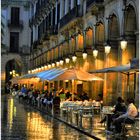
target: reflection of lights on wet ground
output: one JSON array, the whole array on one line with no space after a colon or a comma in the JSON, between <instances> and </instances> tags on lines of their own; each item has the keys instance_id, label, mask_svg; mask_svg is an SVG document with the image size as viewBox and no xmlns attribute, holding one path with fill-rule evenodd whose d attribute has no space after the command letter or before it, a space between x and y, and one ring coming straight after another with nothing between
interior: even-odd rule
<instances>
[{"instance_id":1,"label":"reflection of lights on wet ground","mask_svg":"<svg viewBox=\"0 0 140 140\"><path fill-rule=\"evenodd\" d=\"M14 117L16 117L16 111L17 113L16 107L14 107Z\"/></svg>"},{"instance_id":2,"label":"reflection of lights on wet ground","mask_svg":"<svg viewBox=\"0 0 140 140\"><path fill-rule=\"evenodd\" d=\"M48 121L47 124L43 118L39 115L41 114L35 113L28 113L27 116L27 126L28 138L29 140L37 138L44 138L48 139L52 138L52 134L53 136L52 131L53 133L52 128L52 123Z\"/></svg>"},{"instance_id":3,"label":"reflection of lights on wet ground","mask_svg":"<svg viewBox=\"0 0 140 140\"><path fill-rule=\"evenodd\" d=\"M13 99L9 99L8 102L8 114L9 112L8 119L9 129L11 130L13 122L13 112L14 108L13 110L14 104L14 103Z\"/></svg>"}]
</instances>

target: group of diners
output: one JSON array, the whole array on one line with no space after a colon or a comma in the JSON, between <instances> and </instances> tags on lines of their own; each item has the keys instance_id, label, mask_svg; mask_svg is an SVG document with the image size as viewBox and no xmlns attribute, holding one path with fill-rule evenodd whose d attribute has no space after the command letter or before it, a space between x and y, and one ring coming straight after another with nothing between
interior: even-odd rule
<instances>
[{"instance_id":1,"label":"group of diners","mask_svg":"<svg viewBox=\"0 0 140 140\"><path fill-rule=\"evenodd\" d=\"M54 88L49 91L48 90L44 90L42 91L38 89L33 89L33 87L27 88L24 84L21 88L21 89L16 90L14 89L12 90L12 94L17 94L20 102L20 100L24 100L28 103L34 105L38 105L49 106L51 107L54 103L55 102L60 105L60 102L63 101L86 101L84 100L88 101L90 100L86 92L78 93L79 94L75 93L71 93L68 89L64 90L64 88L62 88L58 91L57 92Z\"/></svg>"},{"instance_id":2,"label":"group of diners","mask_svg":"<svg viewBox=\"0 0 140 140\"><path fill-rule=\"evenodd\" d=\"M30 104L31 104L35 106L46 106L50 108L52 108L52 106L56 106L58 109L60 106L60 102L63 101L67 102L68 101L81 101L83 104L88 103L88 104L92 102L93 104L93 100L89 99L88 95L85 92L77 94L78 93L70 93L70 91L66 90L63 89L65 88L62 88L58 91L57 92L54 88L50 91L47 90L41 91L37 89L29 88L29 89L24 86L20 89L21 90L15 91L14 90L12 91L15 95L15 92L18 96L20 102L21 98L23 100ZM115 131L115 133L120 133L122 130L122 124L125 120L126 123L133 123L136 116L137 118L138 114L138 111L134 103L134 99L130 98L128 98L126 104L125 104L124 100L120 97L118 97L117 102L114 106L114 111L113 109L112 114L108 119L105 114L105 117L98 123L102 123L106 121L107 120L109 120L109 124L110 122L116 128L112 131ZM101 104L104 102L100 101Z\"/></svg>"},{"instance_id":3,"label":"group of diners","mask_svg":"<svg viewBox=\"0 0 140 140\"><path fill-rule=\"evenodd\" d=\"M112 113L104 113L106 114L99 123L105 123L103 122L108 121L107 124L109 125L108 129L111 134L122 133L122 128L123 124L134 124L135 122L135 118L138 118L139 115L138 110L135 105L134 103L134 99L132 98L128 98L125 104L124 100L120 97L118 97L116 105L114 105L114 110L113 108ZM109 126L114 126L112 127Z\"/></svg>"}]
</instances>

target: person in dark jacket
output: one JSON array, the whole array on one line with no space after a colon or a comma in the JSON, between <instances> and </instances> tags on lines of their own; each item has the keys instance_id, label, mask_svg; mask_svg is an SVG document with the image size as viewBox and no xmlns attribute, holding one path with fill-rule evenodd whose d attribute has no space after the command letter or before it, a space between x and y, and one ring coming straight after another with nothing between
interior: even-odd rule
<instances>
[{"instance_id":1,"label":"person in dark jacket","mask_svg":"<svg viewBox=\"0 0 140 140\"><path fill-rule=\"evenodd\" d=\"M124 104L124 100L120 97L118 97L117 102L116 106L115 104L115 109L113 111L114 114L110 117L110 121L112 121L112 119L116 118L122 114L124 114L125 113L127 109L125 105ZM106 121L106 116L99 122L102 123Z\"/></svg>"},{"instance_id":2,"label":"person in dark jacket","mask_svg":"<svg viewBox=\"0 0 140 140\"><path fill-rule=\"evenodd\" d=\"M56 95L53 99L53 109L54 113L59 113L60 111L60 96L59 98L58 93L56 93Z\"/></svg>"},{"instance_id":3,"label":"person in dark jacket","mask_svg":"<svg viewBox=\"0 0 140 140\"><path fill-rule=\"evenodd\" d=\"M113 123L115 127L115 132L117 133L121 133L122 127L122 123L126 122L124 123L128 124L126 123L130 124L133 124L134 122L135 117L138 115L138 111L135 105L134 104L134 99L133 98L129 98L127 99L128 107L126 113L121 115L113 120Z\"/></svg>"}]
</instances>

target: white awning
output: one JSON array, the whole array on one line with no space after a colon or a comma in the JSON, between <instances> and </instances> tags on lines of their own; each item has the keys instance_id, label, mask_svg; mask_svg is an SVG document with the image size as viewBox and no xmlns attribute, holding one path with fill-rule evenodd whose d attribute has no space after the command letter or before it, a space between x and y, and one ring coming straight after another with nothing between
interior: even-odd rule
<instances>
[{"instance_id":1,"label":"white awning","mask_svg":"<svg viewBox=\"0 0 140 140\"><path fill-rule=\"evenodd\" d=\"M66 70L65 70L60 73L59 73L53 77L50 77L51 82L52 81L65 80L75 80L88 81L92 81L96 80L103 81L103 79L87 72L81 70L75 69L68 69Z\"/></svg>"}]
</instances>

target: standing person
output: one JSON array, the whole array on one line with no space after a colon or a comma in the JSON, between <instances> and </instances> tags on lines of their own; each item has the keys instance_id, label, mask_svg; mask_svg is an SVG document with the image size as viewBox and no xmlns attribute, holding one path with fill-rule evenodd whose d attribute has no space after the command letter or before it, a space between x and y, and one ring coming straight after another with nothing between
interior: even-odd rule
<instances>
[{"instance_id":1,"label":"standing person","mask_svg":"<svg viewBox=\"0 0 140 140\"><path fill-rule=\"evenodd\" d=\"M134 118L138 115L138 111L135 105L134 104L134 99L130 98L128 100L127 98L128 107L127 112L124 114L119 116L118 118L114 119L113 125L114 124L115 125L115 129L116 133L120 133L122 129L122 124L123 122L131 124L132 123L134 123Z\"/></svg>"}]
</instances>

